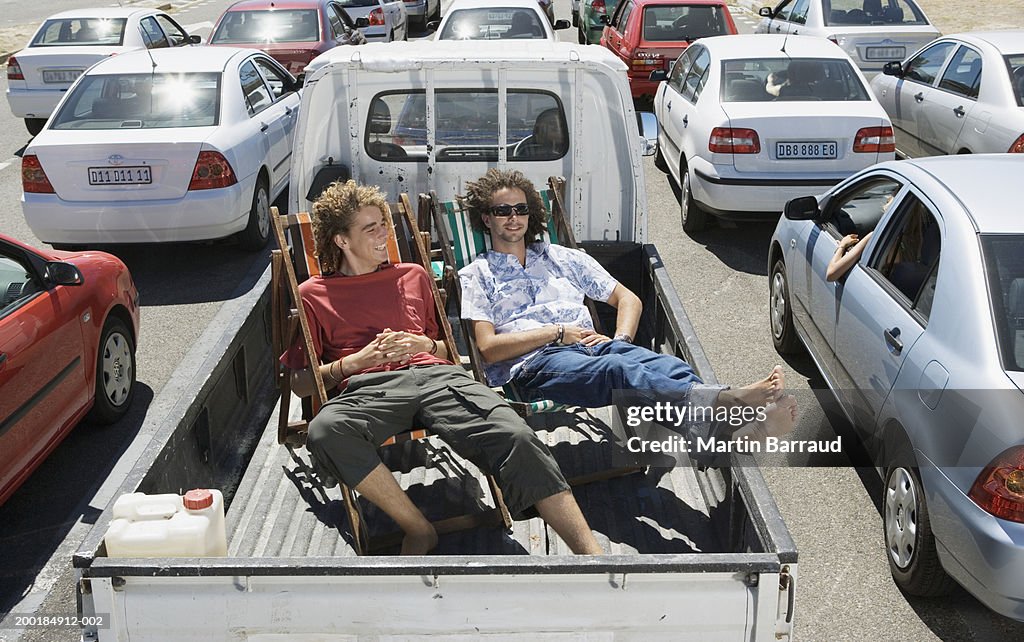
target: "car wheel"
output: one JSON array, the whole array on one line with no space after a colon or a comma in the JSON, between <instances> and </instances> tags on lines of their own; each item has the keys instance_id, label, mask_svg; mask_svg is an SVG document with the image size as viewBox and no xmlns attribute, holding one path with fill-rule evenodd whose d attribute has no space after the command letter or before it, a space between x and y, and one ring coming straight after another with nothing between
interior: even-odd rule
<instances>
[{"instance_id":1,"label":"car wheel","mask_svg":"<svg viewBox=\"0 0 1024 642\"><path fill-rule=\"evenodd\" d=\"M680 165L680 186L681 190L680 207L681 224L685 232L692 233L704 231L708 225L708 215L694 200L692 194L691 181L686 163L681 160Z\"/></svg>"},{"instance_id":2,"label":"car wheel","mask_svg":"<svg viewBox=\"0 0 1024 642\"><path fill-rule=\"evenodd\" d=\"M257 183L246 229L240 233L239 241L244 250L258 251L264 248L269 238L270 232L270 203L267 188L261 177Z\"/></svg>"},{"instance_id":3,"label":"car wheel","mask_svg":"<svg viewBox=\"0 0 1024 642\"><path fill-rule=\"evenodd\" d=\"M776 351L781 354L791 354L800 351L801 344L794 327L785 265L783 259L778 259L773 265L770 280L770 297L769 306L770 320L773 342Z\"/></svg>"},{"instance_id":4,"label":"car wheel","mask_svg":"<svg viewBox=\"0 0 1024 642\"><path fill-rule=\"evenodd\" d=\"M35 136L41 132L46 123L46 119L34 118L25 118L25 124L30 135Z\"/></svg>"},{"instance_id":5,"label":"car wheel","mask_svg":"<svg viewBox=\"0 0 1024 642\"><path fill-rule=\"evenodd\" d=\"M936 596L948 593L955 587L955 582L943 569L938 558L934 536L931 530L928 510L918 470L907 452L903 450L886 471L883 505L883 523L885 543L890 570L895 582L899 588L909 594L921 596Z\"/></svg>"},{"instance_id":6,"label":"car wheel","mask_svg":"<svg viewBox=\"0 0 1024 642\"><path fill-rule=\"evenodd\" d=\"M136 374L135 347L131 332L123 320L115 316L110 316L104 324L97 350L96 367L95 397L94 404L86 419L90 423L109 424L116 422L125 415L133 399Z\"/></svg>"},{"instance_id":7,"label":"car wheel","mask_svg":"<svg viewBox=\"0 0 1024 642\"><path fill-rule=\"evenodd\" d=\"M663 172L668 173L669 169L666 161L659 144L658 144L656 148L656 152L654 162L656 168Z\"/></svg>"}]
</instances>

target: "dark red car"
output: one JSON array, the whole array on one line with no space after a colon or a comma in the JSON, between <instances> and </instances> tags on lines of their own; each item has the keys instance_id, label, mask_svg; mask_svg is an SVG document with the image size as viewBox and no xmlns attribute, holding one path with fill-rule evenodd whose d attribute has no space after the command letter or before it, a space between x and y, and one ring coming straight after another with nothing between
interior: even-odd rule
<instances>
[{"instance_id":1,"label":"dark red car","mask_svg":"<svg viewBox=\"0 0 1024 642\"><path fill-rule=\"evenodd\" d=\"M138 294L127 267L116 257L99 251L71 252L38 250L0 234L0 504L4 503L81 419L103 424L117 422L127 411L133 398L136 375L135 347L139 328Z\"/></svg>"},{"instance_id":2,"label":"dark red car","mask_svg":"<svg viewBox=\"0 0 1024 642\"><path fill-rule=\"evenodd\" d=\"M367 41L343 7L331 0L243 0L228 7L215 24L209 44L261 48L294 75L299 77L309 62L322 53L338 45L360 45Z\"/></svg>"},{"instance_id":3,"label":"dark red car","mask_svg":"<svg viewBox=\"0 0 1024 642\"><path fill-rule=\"evenodd\" d=\"M652 99L657 89L658 81L649 80L650 72L657 70L666 70L688 45L698 38L739 33L724 0L621 0L610 18L602 18L606 23L600 43L618 56L628 67L628 75L634 99Z\"/></svg>"}]
</instances>

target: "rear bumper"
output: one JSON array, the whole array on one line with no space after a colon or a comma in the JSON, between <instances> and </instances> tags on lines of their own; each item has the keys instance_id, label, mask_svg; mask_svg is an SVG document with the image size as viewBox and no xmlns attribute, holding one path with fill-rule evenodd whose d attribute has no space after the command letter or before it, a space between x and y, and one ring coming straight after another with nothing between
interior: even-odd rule
<instances>
[{"instance_id":1,"label":"rear bumper","mask_svg":"<svg viewBox=\"0 0 1024 642\"><path fill-rule=\"evenodd\" d=\"M779 216L788 200L801 196L820 194L845 179L847 175L790 176L785 175L738 173L732 166L716 165L698 157L690 160L691 184L694 198L707 209L721 216L731 218L764 218L768 215Z\"/></svg>"},{"instance_id":2,"label":"rear bumper","mask_svg":"<svg viewBox=\"0 0 1024 642\"><path fill-rule=\"evenodd\" d=\"M254 176L227 188L191 191L181 198L153 201L106 201L100 202L66 201L53 194L22 194L21 203L26 222L34 234L44 242L68 244L174 242L219 239L243 230L247 224L255 181Z\"/></svg>"},{"instance_id":3,"label":"rear bumper","mask_svg":"<svg viewBox=\"0 0 1024 642\"><path fill-rule=\"evenodd\" d=\"M65 94L67 90L28 89L8 88L6 92L8 102L14 116L20 118L40 118L45 119L49 117Z\"/></svg>"},{"instance_id":4,"label":"rear bumper","mask_svg":"<svg viewBox=\"0 0 1024 642\"><path fill-rule=\"evenodd\" d=\"M414 18L418 19L425 18L427 14L427 0L423 0L420 2L412 3L406 1L404 5L407 13L407 17L411 19Z\"/></svg>"}]
</instances>

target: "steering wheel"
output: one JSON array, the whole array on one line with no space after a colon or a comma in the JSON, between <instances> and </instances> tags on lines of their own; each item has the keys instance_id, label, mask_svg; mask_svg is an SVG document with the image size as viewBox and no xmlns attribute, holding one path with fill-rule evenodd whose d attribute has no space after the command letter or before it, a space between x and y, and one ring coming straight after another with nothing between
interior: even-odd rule
<instances>
[{"instance_id":1,"label":"steering wheel","mask_svg":"<svg viewBox=\"0 0 1024 642\"><path fill-rule=\"evenodd\" d=\"M532 148L534 144L534 136L530 135L516 143L512 151L512 158L528 158L533 155L532 152L533 152Z\"/></svg>"}]
</instances>

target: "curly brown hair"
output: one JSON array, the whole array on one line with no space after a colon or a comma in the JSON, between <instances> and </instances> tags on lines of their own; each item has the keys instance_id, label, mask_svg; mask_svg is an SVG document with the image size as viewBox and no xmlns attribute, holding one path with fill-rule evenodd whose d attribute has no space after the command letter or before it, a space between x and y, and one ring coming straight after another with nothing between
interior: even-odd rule
<instances>
[{"instance_id":1,"label":"curly brown hair","mask_svg":"<svg viewBox=\"0 0 1024 642\"><path fill-rule=\"evenodd\" d=\"M351 179L344 183L337 181L329 185L314 203L312 209L312 220L315 245L322 271L325 275L339 272L343 257L341 250L334 242L334 235L345 234L350 230L356 212L364 207L371 206L376 207L383 213L387 212L386 198L377 186L360 185Z\"/></svg>"},{"instance_id":2,"label":"curly brown hair","mask_svg":"<svg viewBox=\"0 0 1024 642\"><path fill-rule=\"evenodd\" d=\"M475 230L490 233L483 221L483 214L489 213L492 195L501 189L513 188L522 190L526 196L526 200L530 210L525 239L528 243L536 240L545 233L548 215L542 199L534 184L519 170L502 170L491 167L484 176L477 180L468 182L466 186L467 193L460 197L469 213L471 224Z\"/></svg>"}]
</instances>

